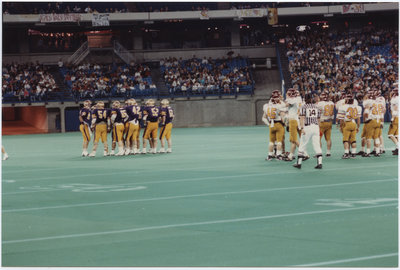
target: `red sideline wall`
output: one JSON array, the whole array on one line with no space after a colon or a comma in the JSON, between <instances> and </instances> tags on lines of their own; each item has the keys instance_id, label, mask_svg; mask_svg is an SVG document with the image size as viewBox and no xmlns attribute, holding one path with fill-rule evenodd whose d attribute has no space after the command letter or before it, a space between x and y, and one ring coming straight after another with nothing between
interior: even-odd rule
<instances>
[{"instance_id":1,"label":"red sideline wall","mask_svg":"<svg viewBox=\"0 0 400 270\"><path fill-rule=\"evenodd\" d=\"M32 106L26 107L3 108L2 113L3 127L6 128L4 125L6 120L8 122L16 121L20 121L24 122L28 125L42 132L48 132L48 122L47 109L44 107Z\"/></svg>"}]
</instances>

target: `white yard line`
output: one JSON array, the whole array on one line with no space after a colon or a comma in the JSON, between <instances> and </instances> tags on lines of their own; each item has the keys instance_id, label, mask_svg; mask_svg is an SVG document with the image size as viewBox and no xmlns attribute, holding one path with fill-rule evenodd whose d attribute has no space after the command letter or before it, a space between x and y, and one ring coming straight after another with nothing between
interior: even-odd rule
<instances>
[{"instance_id":1,"label":"white yard line","mask_svg":"<svg viewBox=\"0 0 400 270\"><path fill-rule=\"evenodd\" d=\"M391 253L387 254L377 255L371 256L361 257L346 259L330 261L315 263L309 264L299 265L293 266L296 267L312 267L316 266L333 265L343 263L353 262L369 260L376 259L399 256L398 255L398 253Z\"/></svg>"},{"instance_id":2,"label":"white yard line","mask_svg":"<svg viewBox=\"0 0 400 270\"><path fill-rule=\"evenodd\" d=\"M188 182L210 180L221 180L235 178L264 176L288 174L297 174L299 173L298 169L291 171L269 173L262 173L239 175L232 175L216 176L193 178L187 178L170 180L150 181L135 183L129 183L130 185L157 184L183 182ZM14 183L18 183L22 181L40 180L44 180L66 178L79 178L93 176L115 175L120 174L128 174L124 171L122 172L118 172L98 174L79 175L55 176L46 178L20 179L13 179ZM342 171L345 170L364 169L366 170L369 169L397 166L397 164L390 165L386 164L387 165L371 166L364 166L343 168L339 169ZM1 195L13 195L31 193L43 192L56 191L61 191L59 190L49 189L51 190L37 190L33 191L11 192L5 192ZM313 170L311 171L306 171L303 173L321 173L321 170ZM327 168L322 171L337 171L337 168L333 168L331 169ZM252 180L251 178L245 180ZM124 183L120 185L125 185ZM134 171L131 173L135 173ZM6 179L2 181L6 181Z\"/></svg>"},{"instance_id":3,"label":"white yard line","mask_svg":"<svg viewBox=\"0 0 400 270\"><path fill-rule=\"evenodd\" d=\"M76 238L96 236L118 234L130 233L142 231L159 230L174 228L208 225L231 223L244 222L270 219L292 217L296 216L313 215L331 213L352 211L369 209L376 208L397 206L397 204L386 204L384 205L370 206L341 209L322 210L318 211L303 212L273 215L251 217L231 219L217 220L205 221L201 222L185 223L164 225L156 226L152 226L137 228L132 228L121 230L115 230L99 232L60 235L44 237L9 240L3 240L3 244L12 244L32 242Z\"/></svg>"},{"instance_id":4,"label":"white yard line","mask_svg":"<svg viewBox=\"0 0 400 270\"><path fill-rule=\"evenodd\" d=\"M315 188L320 188L340 186L354 185L363 184L378 183L392 181L397 181L396 177L391 179L384 179L367 181L363 181L344 183L305 186L289 187L276 188L262 189L242 191L223 192L213 193L207 193L187 195L183 195L163 197L159 197L140 199L127 200L106 202L90 203L63 205L53 206L30 208L10 209L1 211L4 213L11 213L18 212L33 211L65 208L82 207L104 205L108 205L128 203L139 202L153 201L168 200L189 198L202 197L213 196L230 195L252 193L269 192L273 191L290 190L310 189Z\"/></svg>"}]
</instances>

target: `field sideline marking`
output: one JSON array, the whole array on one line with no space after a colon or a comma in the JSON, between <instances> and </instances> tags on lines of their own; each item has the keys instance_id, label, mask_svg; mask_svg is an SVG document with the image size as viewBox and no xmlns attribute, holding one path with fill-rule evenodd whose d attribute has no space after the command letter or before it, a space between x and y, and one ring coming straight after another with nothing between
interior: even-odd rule
<instances>
[{"instance_id":1,"label":"field sideline marking","mask_svg":"<svg viewBox=\"0 0 400 270\"><path fill-rule=\"evenodd\" d=\"M296 168L296 171L289 172L285 171L286 172L268 173L262 173L242 175L236 175L238 174L227 176L216 176L196 178L187 178L172 180L162 181L158 181L135 183L131 184L139 184L166 183L177 182L194 181L198 181L215 179L236 178L240 177L259 176L277 175L284 174L298 174L299 172ZM129 173L126 171L118 172L97 174L77 175L68 175L56 177L55 176L43 178L19 179L13 179L18 182L25 181L44 180L59 179L82 177L97 176L124 174ZM392 165L367 166L352 167L346 168L342 168L339 170L369 169L374 168L388 167L397 166L397 163ZM329 168L322 171L337 171L337 168ZM313 173L322 172L319 170L315 170L311 171L307 171L304 173ZM3 195L15 194L17 193L3 193ZM270 169L267 166L266 169Z\"/></svg>"},{"instance_id":2,"label":"field sideline marking","mask_svg":"<svg viewBox=\"0 0 400 270\"><path fill-rule=\"evenodd\" d=\"M142 231L157 230L195 226L208 225L242 222L251 221L281 218L298 216L330 213L351 211L356 210L361 210L375 208L397 206L397 204L387 204L385 205L371 206L350 208L344 209L343 208L339 209L324 210L307 212L303 212L284 214L264 216L260 216L252 217L231 219L196 222L191 223L171 224L167 225L153 226L120 230L87 233L62 235L45 237L33 238L22 239L14 240L3 240L3 244L10 244L31 242L51 240L85 237L116 234L130 233Z\"/></svg>"},{"instance_id":3,"label":"field sideline marking","mask_svg":"<svg viewBox=\"0 0 400 270\"><path fill-rule=\"evenodd\" d=\"M31 208L11 209L1 211L4 213L22 212L27 211L32 211L54 209L79 207L119 204L137 202L153 201L166 200L178 199L198 197L202 197L224 195L229 195L251 193L266 192L284 190L290 190L328 187L341 186L361 184L366 184L371 183L393 181L398 179L394 178L390 179L385 179L366 181L343 183L334 184L306 186L292 187L277 188L263 189L252 190L232 192L205 193L201 194L185 195L164 197L160 197L143 199L138 199L106 202L90 203L81 204L65 205L54 206Z\"/></svg>"},{"instance_id":4,"label":"field sideline marking","mask_svg":"<svg viewBox=\"0 0 400 270\"><path fill-rule=\"evenodd\" d=\"M293 267L307 267L320 266L336 264L341 263L352 262L368 260L375 259L390 257L398 256L398 253L389 253L391 254L373 255L375 256L360 257L348 259L339 260L322 262L309 264L300 265L296 265Z\"/></svg>"}]
</instances>

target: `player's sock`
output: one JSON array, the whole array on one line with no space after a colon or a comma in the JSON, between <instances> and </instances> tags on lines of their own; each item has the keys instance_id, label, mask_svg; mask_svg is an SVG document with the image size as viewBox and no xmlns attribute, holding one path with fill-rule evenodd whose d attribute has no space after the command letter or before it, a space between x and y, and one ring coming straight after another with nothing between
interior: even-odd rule
<instances>
[{"instance_id":1,"label":"player's sock","mask_svg":"<svg viewBox=\"0 0 400 270\"><path fill-rule=\"evenodd\" d=\"M281 156L282 154L282 150L277 150L277 156Z\"/></svg>"},{"instance_id":2,"label":"player's sock","mask_svg":"<svg viewBox=\"0 0 400 270\"><path fill-rule=\"evenodd\" d=\"M356 153L356 148L352 148L351 151L351 153L355 155Z\"/></svg>"},{"instance_id":3,"label":"player's sock","mask_svg":"<svg viewBox=\"0 0 400 270\"><path fill-rule=\"evenodd\" d=\"M370 154L371 150L370 152L370 148L367 148L366 151L367 154Z\"/></svg>"},{"instance_id":4,"label":"player's sock","mask_svg":"<svg viewBox=\"0 0 400 270\"><path fill-rule=\"evenodd\" d=\"M329 150L327 150L326 154L330 155L331 153L331 151Z\"/></svg>"},{"instance_id":5,"label":"player's sock","mask_svg":"<svg viewBox=\"0 0 400 270\"><path fill-rule=\"evenodd\" d=\"M322 155L320 154L318 155L317 156L317 163L318 165L322 164Z\"/></svg>"},{"instance_id":6,"label":"player's sock","mask_svg":"<svg viewBox=\"0 0 400 270\"><path fill-rule=\"evenodd\" d=\"M297 164L301 165L302 164L303 156L298 156Z\"/></svg>"},{"instance_id":7,"label":"player's sock","mask_svg":"<svg viewBox=\"0 0 400 270\"><path fill-rule=\"evenodd\" d=\"M349 154L349 149L345 149L345 154Z\"/></svg>"}]
</instances>

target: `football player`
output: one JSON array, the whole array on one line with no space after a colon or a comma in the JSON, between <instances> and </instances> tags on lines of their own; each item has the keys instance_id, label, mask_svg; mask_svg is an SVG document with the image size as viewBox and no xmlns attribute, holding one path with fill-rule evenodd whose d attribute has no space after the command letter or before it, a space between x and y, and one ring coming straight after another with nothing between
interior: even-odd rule
<instances>
[{"instance_id":1,"label":"football player","mask_svg":"<svg viewBox=\"0 0 400 270\"><path fill-rule=\"evenodd\" d=\"M91 104L90 100L86 100L83 104L84 106L79 112L79 118L80 124L79 128L82 134L83 138L83 147L82 156L88 156L89 154L87 150L91 137L91 131L90 127L91 123Z\"/></svg>"},{"instance_id":2,"label":"football player","mask_svg":"<svg viewBox=\"0 0 400 270\"><path fill-rule=\"evenodd\" d=\"M381 154L385 153L383 136L382 135L383 126L384 122L384 116L386 112L386 102L385 98L381 95L381 91L377 90L376 89L375 94L376 100L379 117L379 124L378 135L380 144L379 145L379 149L375 150L380 154ZM372 154L375 154L375 152L372 152Z\"/></svg>"},{"instance_id":3,"label":"football player","mask_svg":"<svg viewBox=\"0 0 400 270\"><path fill-rule=\"evenodd\" d=\"M8 159L9 157L3 145L2 148L2 156L3 154L2 160L4 161Z\"/></svg>"},{"instance_id":4,"label":"football player","mask_svg":"<svg viewBox=\"0 0 400 270\"><path fill-rule=\"evenodd\" d=\"M329 98L329 94L325 92L322 92L320 96L320 101L316 104L319 109L321 113L320 124L320 143L322 147L322 138L324 135L327 145L327 150L326 155L327 157L331 156L331 148L332 144L331 140L332 122L334 118L334 109L335 105Z\"/></svg>"},{"instance_id":5,"label":"football player","mask_svg":"<svg viewBox=\"0 0 400 270\"><path fill-rule=\"evenodd\" d=\"M128 116L128 119L125 125L126 135L125 139L126 147L126 151L129 151L129 154L137 154L139 151L139 147L138 140L139 136L140 128L139 122L141 118L141 113L140 106L138 106L136 100L134 99L129 99L127 104L129 105L125 108L125 109Z\"/></svg>"},{"instance_id":6,"label":"football player","mask_svg":"<svg viewBox=\"0 0 400 270\"><path fill-rule=\"evenodd\" d=\"M356 134L358 133L360 124L360 120L362 109L361 107L355 104L354 100L353 95L349 93L346 96L345 100L345 104L341 106L338 115L338 119L340 122L341 129L343 136L343 143L345 152L342 158L345 159L351 158L355 158L356 154ZM351 145L351 154L348 152Z\"/></svg>"},{"instance_id":7,"label":"football player","mask_svg":"<svg viewBox=\"0 0 400 270\"><path fill-rule=\"evenodd\" d=\"M398 112L399 114L398 107L398 90L396 87L390 94L390 105L391 119L391 123L389 128L388 135L389 139L394 143L396 148L392 151L393 155L398 155Z\"/></svg>"},{"instance_id":8,"label":"football player","mask_svg":"<svg viewBox=\"0 0 400 270\"><path fill-rule=\"evenodd\" d=\"M172 126L172 121L174 117L174 113L173 109L169 106L169 102L167 99L163 99L161 102L160 114L161 118L161 126L159 138L160 139L161 147L159 151L159 153L165 153L165 143L164 139L168 140L167 141L168 147L166 152L171 154L172 150L172 147L171 132L173 125Z\"/></svg>"},{"instance_id":9,"label":"football player","mask_svg":"<svg viewBox=\"0 0 400 270\"><path fill-rule=\"evenodd\" d=\"M288 129L290 136L289 140L291 144L290 152L288 156L283 160L288 161L292 161L296 149L299 145L298 135L299 135L298 131L299 123L299 109L301 105L302 100L298 91L293 88L289 88L287 92L286 103L288 114L287 118L288 122Z\"/></svg>"},{"instance_id":10,"label":"football player","mask_svg":"<svg viewBox=\"0 0 400 270\"><path fill-rule=\"evenodd\" d=\"M284 120L286 110L286 106L280 99L280 94L278 90L274 90L272 93L270 103L265 104L263 109L264 111L262 119L269 127L269 140L270 138L268 156L266 160L271 160L275 157L273 152L275 143L277 148L276 157L278 160L282 160L282 146L284 135Z\"/></svg>"},{"instance_id":11,"label":"football player","mask_svg":"<svg viewBox=\"0 0 400 270\"><path fill-rule=\"evenodd\" d=\"M143 114L143 119L145 122L146 128L143 135L143 145L142 154L146 154L146 150L147 142L146 140L152 140L152 145L150 142L150 148L149 153L151 153L156 154L157 140L158 123L159 119L159 113L160 109L159 108L155 106L155 103L153 99L149 99L147 103L149 105L144 109Z\"/></svg>"},{"instance_id":12,"label":"football player","mask_svg":"<svg viewBox=\"0 0 400 270\"><path fill-rule=\"evenodd\" d=\"M120 102L118 101L114 101L113 104L113 109L111 112L111 117L110 115L111 122L113 126L113 144L114 142L118 143L118 152L115 156L121 156L125 154L123 135L124 133L124 124L125 122L128 118L127 114L124 108L121 108Z\"/></svg>"},{"instance_id":13,"label":"football player","mask_svg":"<svg viewBox=\"0 0 400 270\"><path fill-rule=\"evenodd\" d=\"M380 116L378 110L378 105L375 99L375 91L370 89L367 93L367 99L363 101L364 109L364 132L362 135L366 142L366 152L361 156L366 157L370 157L371 151L371 145L372 147L371 141L373 138L375 151L379 146L379 134L378 130L380 126L379 122ZM375 152L374 156L379 156L379 152Z\"/></svg>"},{"instance_id":14,"label":"football player","mask_svg":"<svg viewBox=\"0 0 400 270\"><path fill-rule=\"evenodd\" d=\"M104 103L103 101L99 101L96 105L96 109L93 110L92 117L91 128L95 131L94 144L92 151L89 155L91 157L95 157L97 148L100 140L100 138L104 146L104 156L108 156L108 152L107 133L111 131L110 115L110 111L104 108Z\"/></svg>"}]
</instances>

